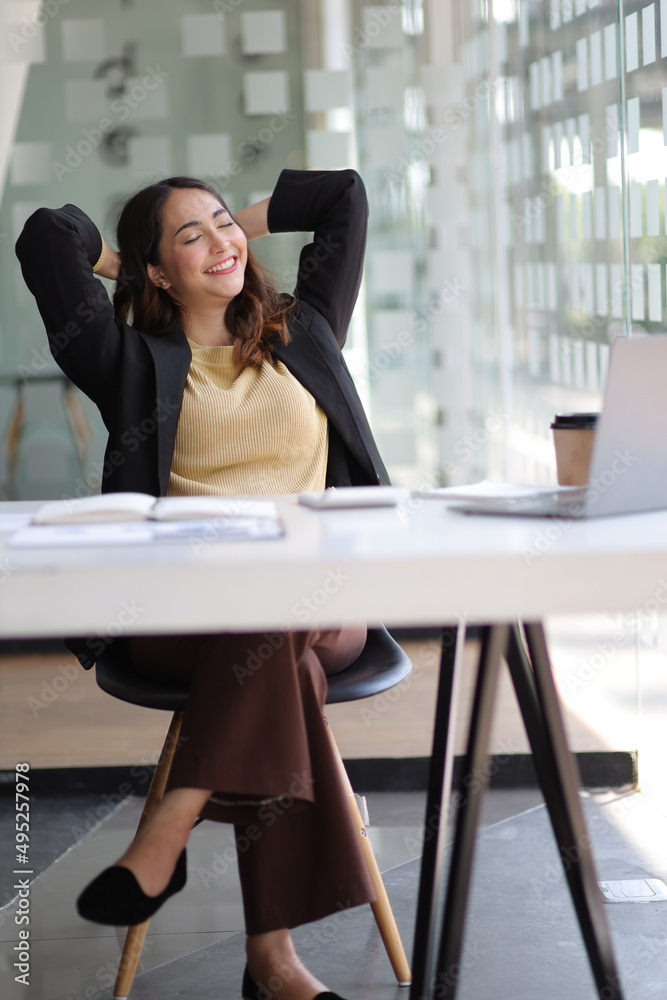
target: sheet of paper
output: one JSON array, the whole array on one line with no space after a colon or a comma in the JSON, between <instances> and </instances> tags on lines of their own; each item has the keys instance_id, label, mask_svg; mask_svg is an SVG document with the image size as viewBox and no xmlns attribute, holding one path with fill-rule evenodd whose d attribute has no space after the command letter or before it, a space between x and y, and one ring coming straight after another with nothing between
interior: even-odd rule
<instances>
[{"instance_id":1,"label":"sheet of paper","mask_svg":"<svg viewBox=\"0 0 667 1000\"><path fill-rule=\"evenodd\" d=\"M197 540L204 543L243 540L255 540L281 538L284 532L281 522L276 518L256 518L234 517L229 519L162 522L125 522L110 524L88 524L39 526L33 525L22 527L9 537L8 546L15 548L69 547L118 545L129 545Z\"/></svg>"},{"instance_id":2,"label":"sheet of paper","mask_svg":"<svg viewBox=\"0 0 667 1000\"><path fill-rule=\"evenodd\" d=\"M10 547L22 548L91 546L133 544L149 542L153 539L153 527L145 522L121 522L110 524L32 525L22 528L9 537L8 543Z\"/></svg>"},{"instance_id":3,"label":"sheet of paper","mask_svg":"<svg viewBox=\"0 0 667 1000\"><path fill-rule=\"evenodd\" d=\"M581 487L562 487L558 485L538 486L504 483L484 479L474 484L451 487L445 487L414 491L413 495L426 499L451 500L464 500L482 498L488 498L495 499L532 497L576 490Z\"/></svg>"},{"instance_id":4,"label":"sheet of paper","mask_svg":"<svg viewBox=\"0 0 667 1000\"><path fill-rule=\"evenodd\" d=\"M284 534L283 526L277 518L249 517L231 517L229 518L212 520L174 521L154 522L152 528L155 540L162 542L167 541L196 540L204 543L239 540L256 540L278 538Z\"/></svg>"},{"instance_id":5,"label":"sheet of paper","mask_svg":"<svg viewBox=\"0 0 667 1000\"><path fill-rule=\"evenodd\" d=\"M0 532L4 532L15 531L20 528L25 526L30 522L32 515L29 513L6 513L0 515Z\"/></svg>"}]
</instances>

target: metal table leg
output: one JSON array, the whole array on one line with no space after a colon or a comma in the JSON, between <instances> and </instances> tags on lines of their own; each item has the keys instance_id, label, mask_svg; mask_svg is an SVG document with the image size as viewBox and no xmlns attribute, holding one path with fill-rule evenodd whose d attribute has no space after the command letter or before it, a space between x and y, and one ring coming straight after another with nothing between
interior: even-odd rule
<instances>
[{"instance_id":1,"label":"metal table leg","mask_svg":"<svg viewBox=\"0 0 667 1000\"><path fill-rule=\"evenodd\" d=\"M574 755L569 750L557 693L550 665L544 629L540 623L525 623L525 630L532 671L516 629L511 641L510 669L535 760L535 764L589 959L599 997L603 1000L624 1000L602 897L599 887L588 833L579 796L580 780Z\"/></svg>"},{"instance_id":2,"label":"metal table leg","mask_svg":"<svg viewBox=\"0 0 667 1000\"><path fill-rule=\"evenodd\" d=\"M450 862L445 904L433 989L435 996L442 996L445 989L448 998L454 999L459 981L467 904L482 792L488 781L488 772L484 767L488 752L489 738L500 662L508 643L509 625L498 625L484 628L464 768L463 792L457 803L457 820Z\"/></svg>"},{"instance_id":3,"label":"metal table leg","mask_svg":"<svg viewBox=\"0 0 667 1000\"><path fill-rule=\"evenodd\" d=\"M425 841L420 881L414 951L411 1000L429 1000L444 987L450 1000L454 1000L460 967L467 902L481 797L487 779L483 766L486 757L500 657L506 655L539 778L592 969L599 1000L624 1000L578 792L579 782L575 760L569 750L541 623L525 625L530 659L523 645L519 629L503 625L484 627L464 773L471 778L459 806L444 909L439 936L437 924L446 832L446 814L453 761L455 691L464 629L459 629L455 653L444 647L438 697L425 826ZM440 937L436 961L434 953L434 939Z\"/></svg>"},{"instance_id":4,"label":"metal table leg","mask_svg":"<svg viewBox=\"0 0 667 1000\"><path fill-rule=\"evenodd\" d=\"M412 967L411 1000L426 1000L430 997L435 963L435 941L440 904L439 898L446 842L448 810L453 768L456 710L458 699L459 664L462 655L465 636L465 627L443 629L441 660L432 749L430 763L424 829L424 841L420 875Z\"/></svg>"}]
</instances>

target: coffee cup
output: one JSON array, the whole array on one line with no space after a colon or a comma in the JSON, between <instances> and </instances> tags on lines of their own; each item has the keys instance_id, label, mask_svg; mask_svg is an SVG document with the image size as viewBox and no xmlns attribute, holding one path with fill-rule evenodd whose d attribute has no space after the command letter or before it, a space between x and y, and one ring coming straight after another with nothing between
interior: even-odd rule
<instances>
[{"instance_id":1,"label":"coffee cup","mask_svg":"<svg viewBox=\"0 0 667 1000\"><path fill-rule=\"evenodd\" d=\"M569 413L556 415L551 425L553 433L556 456L558 484L564 486L584 486L587 482L594 437L598 417L598 413Z\"/></svg>"}]
</instances>

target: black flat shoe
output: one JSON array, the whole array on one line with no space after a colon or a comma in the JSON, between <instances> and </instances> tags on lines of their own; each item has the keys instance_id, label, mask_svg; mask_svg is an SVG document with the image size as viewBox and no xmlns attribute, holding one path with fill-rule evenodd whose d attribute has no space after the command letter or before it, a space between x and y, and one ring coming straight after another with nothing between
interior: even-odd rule
<instances>
[{"instance_id":1,"label":"black flat shoe","mask_svg":"<svg viewBox=\"0 0 667 1000\"><path fill-rule=\"evenodd\" d=\"M88 885L79 896L76 904L79 915L85 919L102 924L121 926L138 924L150 918L163 904L169 897L177 893L184 887L187 877L186 852L184 848L177 862L169 883L163 892L153 897L146 895L140 887L134 875L128 868L118 865L107 868Z\"/></svg>"},{"instance_id":2,"label":"black flat shoe","mask_svg":"<svg viewBox=\"0 0 667 1000\"><path fill-rule=\"evenodd\" d=\"M266 1000L266 998L275 994L264 991L254 980L246 966L244 971L242 987L242 994L243 1000ZM337 994L329 991L318 993L312 1000L345 1000Z\"/></svg>"}]
</instances>

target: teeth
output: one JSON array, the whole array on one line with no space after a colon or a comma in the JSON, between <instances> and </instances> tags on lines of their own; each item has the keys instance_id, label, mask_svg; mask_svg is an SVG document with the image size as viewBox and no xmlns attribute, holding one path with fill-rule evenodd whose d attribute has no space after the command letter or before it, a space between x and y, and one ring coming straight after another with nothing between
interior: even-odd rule
<instances>
[{"instance_id":1,"label":"teeth","mask_svg":"<svg viewBox=\"0 0 667 1000\"><path fill-rule=\"evenodd\" d=\"M230 260L215 266L211 268L207 269L205 273L213 273L223 271L231 268L235 263L235 258L231 258Z\"/></svg>"}]
</instances>

